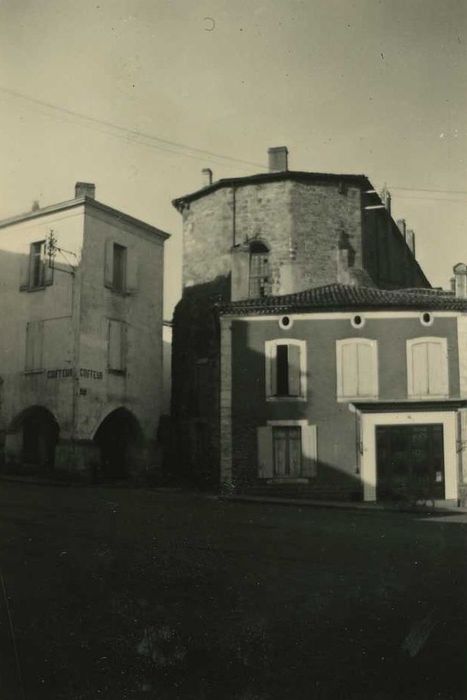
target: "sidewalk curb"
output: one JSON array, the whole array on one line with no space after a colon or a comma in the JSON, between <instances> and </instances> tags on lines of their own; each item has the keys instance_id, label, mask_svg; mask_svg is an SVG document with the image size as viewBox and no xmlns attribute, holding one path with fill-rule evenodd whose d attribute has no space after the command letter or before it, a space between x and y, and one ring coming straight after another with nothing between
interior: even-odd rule
<instances>
[{"instance_id":1,"label":"sidewalk curb","mask_svg":"<svg viewBox=\"0 0 467 700\"><path fill-rule=\"evenodd\" d=\"M404 513L412 513L429 515L456 514L462 514L467 513L467 508L455 506L434 506L388 505L384 505L380 503L344 502L291 498L285 498L270 496L226 495L219 495L220 500L249 503L258 503L274 505L300 506L307 507L333 510L343 510L368 513L383 513L387 512Z\"/></svg>"}]
</instances>

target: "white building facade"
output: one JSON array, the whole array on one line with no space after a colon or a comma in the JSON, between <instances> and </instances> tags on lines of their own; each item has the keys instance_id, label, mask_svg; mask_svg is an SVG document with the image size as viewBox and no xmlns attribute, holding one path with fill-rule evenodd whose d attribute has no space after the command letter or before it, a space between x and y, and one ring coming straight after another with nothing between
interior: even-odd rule
<instances>
[{"instance_id":1,"label":"white building facade","mask_svg":"<svg viewBox=\"0 0 467 700\"><path fill-rule=\"evenodd\" d=\"M0 433L4 468L45 473L73 472L85 476L122 477L154 468L157 460L156 436L162 405L162 316L164 244L169 234L97 201L94 185L77 182L74 199L0 222L0 308L2 335L0 346Z\"/></svg>"}]
</instances>

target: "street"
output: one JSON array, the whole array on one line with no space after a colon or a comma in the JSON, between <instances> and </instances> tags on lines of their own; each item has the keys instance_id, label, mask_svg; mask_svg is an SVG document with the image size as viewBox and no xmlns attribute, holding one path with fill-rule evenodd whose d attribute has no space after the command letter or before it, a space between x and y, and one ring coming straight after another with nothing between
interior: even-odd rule
<instances>
[{"instance_id":1,"label":"street","mask_svg":"<svg viewBox=\"0 0 467 700\"><path fill-rule=\"evenodd\" d=\"M399 700L404 697L449 700L466 697L467 647L465 641L467 516L355 511L220 501L212 496L168 490L33 485L1 481L0 485L1 569L4 591L0 607L0 697L5 700L124 698L262 700L284 698Z\"/></svg>"}]
</instances>

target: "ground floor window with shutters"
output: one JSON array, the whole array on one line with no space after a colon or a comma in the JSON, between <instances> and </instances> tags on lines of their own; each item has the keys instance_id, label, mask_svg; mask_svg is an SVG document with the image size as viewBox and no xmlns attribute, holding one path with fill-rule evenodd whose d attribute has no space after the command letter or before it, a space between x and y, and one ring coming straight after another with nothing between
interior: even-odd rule
<instances>
[{"instance_id":1,"label":"ground floor window with shutters","mask_svg":"<svg viewBox=\"0 0 467 700\"><path fill-rule=\"evenodd\" d=\"M268 425L257 428L258 455L258 477L270 480L279 479L306 479L316 476L317 468L317 430L315 425L310 425L304 420L296 421L270 421Z\"/></svg>"},{"instance_id":2,"label":"ground floor window with shutters","mask_svg":"<svg viewBox=\"0 0 467 700\"><path fill-rule=\"evenodd\" d=\"M273 472L274 476L301 476L302 455L301 444L301 426L276 426L272 428L273 448Z\"/></svg>"},{"instance_id":3,"label":"ground floor window with shutters","mask_svg":"<svg viewBox=\"0 0 467 700\"><path fill-rule=\"evenodd\" d=\"M293 339L276 339L265 342L265 369L266 399L271 400L280 399L305 400L307 379L306 366L306 345L305 341Z\"/></svg>"}]
</instances>

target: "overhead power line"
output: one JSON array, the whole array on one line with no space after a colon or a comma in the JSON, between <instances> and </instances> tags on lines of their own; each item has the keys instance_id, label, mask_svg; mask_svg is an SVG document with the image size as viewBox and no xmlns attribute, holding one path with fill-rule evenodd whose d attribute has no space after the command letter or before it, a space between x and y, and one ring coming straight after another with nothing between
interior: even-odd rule
<instances>
[{"instance_id":1,"label":"overhead power line","mask_svg":"<svg viewBox=\"0 0 467 700\"><path fill-rule=\"evenodd\" d=\"M166 152L198 160L214 159L224 165L232 166L237 164L261 170L266 170L265 165L261 164L174 141L169 140L150 133L120 125L113 122L84 114L64 107L35 98L12 89L0 85L0 92L51 111L56 114L66 115L70 120L78 121L81 125L111 136L121 138ZM422 192L437 194L467 195L467 190L456 190L429 188L401 187L393 185L386 185L390 191L413 192L417 193ZM458 199L434 198L420 196L414 195L397 195L401 199L430 199L441 202L463 202Z\"/></svg>"},{"instance_id":2,"label":"overhead power line","mask_svg":"<svg viewBox=\"0 0 467 700\"><path fill-rule=\"evenodd\" d=\"M97 118L57 105L40 100L11 89L0 86L0 91L16 98L21 99L57 112L97 125L114 129L127 137L130 136L145 139L156 142L165 146L169 146L183 151L183 150L202 155L204 160L209 157L241 164L256 168L265 169L264 164L249 161L222 154L162 138L152 134L120 125L110 121Z\"/></svg>"}]
</instances>

